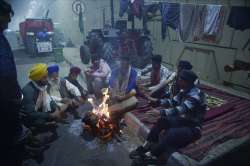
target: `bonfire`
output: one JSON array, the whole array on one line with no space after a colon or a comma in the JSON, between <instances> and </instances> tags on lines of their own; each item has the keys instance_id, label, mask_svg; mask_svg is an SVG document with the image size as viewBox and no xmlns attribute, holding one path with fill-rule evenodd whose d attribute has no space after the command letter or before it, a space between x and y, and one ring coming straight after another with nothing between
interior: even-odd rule
<instances>
[{"instance_id":1,"label":"bonfire","mask_svg":"<svg viewBox=\"0 0 250 166\"><path fill-rule=\"evenodd\" d=\"M84 122L84 132L85 132L94 137L96 137L105 142L111 141L116 135L116 134L120 132L119 127L119 125L115 122L113 122L110 116L109 109L108 111L108 106L107 102L110 96L109 95L109 89L107 88L103 90L103 99L101 103L102 104L96 105L93 98L89 98L88 101L92 104L93 110L87 113L86 114L82 121Z\"/></svg>"}]
</instances>

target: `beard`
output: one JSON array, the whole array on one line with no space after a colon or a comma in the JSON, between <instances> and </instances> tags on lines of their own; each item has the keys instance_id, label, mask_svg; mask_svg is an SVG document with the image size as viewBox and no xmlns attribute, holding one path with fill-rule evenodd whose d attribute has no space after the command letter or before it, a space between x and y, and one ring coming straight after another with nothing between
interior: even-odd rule
<instances>
[{"instance_id":1,"label":"beard","mask_svg":"<svg viewBox=\"0 0 250 166\"><path fill-rule=\"evenodd\" d=\"M52 86L59 86L60 81L58 80L60 79L50 79L49 82Z\"/></svg>"},{"instance_id":2,"label":"beard","mask_svg":"<svg viewBox=\"0 0 250 166\"><path fill-rule=\"evenodd\" d=\"M47 84L48 86L48 81L39 81L36 83L40 86L45 87Z\"/></svg>"}]
</instances>

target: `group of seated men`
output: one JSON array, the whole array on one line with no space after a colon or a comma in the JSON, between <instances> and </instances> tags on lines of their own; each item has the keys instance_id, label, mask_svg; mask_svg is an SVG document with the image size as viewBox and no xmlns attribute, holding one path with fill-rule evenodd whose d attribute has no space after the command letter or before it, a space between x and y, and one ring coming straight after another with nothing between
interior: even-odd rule
<instances>
[{"instance_id":1,"label":"group of seated men","mask_svg":"<svg viewBox=\"0 0 250 166\"><path fill-rule=\"evenodd\" d=\"M202 122L206 111L206 103L205 94L199 89L198 85L199 83L197 75L192 70L192 65L187 61L182 60L178 62L177 68L177 72L171 72L160 63L162 63L162 59L160 55L154 55L152 58L152 64L140 71L134 68L130 64L130 58L126 56L122 56L118 67L113 70L109 79L109 86L111 93L111 100L114 102L121 102L139 93L144 93L144 97L154 105L161 106L166 109L159 110L160 118L150 131L146 141L143 146L140 146L130 153L130 158L139 165L148 164L156 164L165 163L169 156L178 149L184 147L193 142L201 137ZM144 78L149 78L149 82L144 80Z\"/></svg>"},{"instance_id":2,"label":"group of seated men","mask_svg":"<svg viewBox=\"0 0 250 166\"><path fill-rule=\"evenodd\" d=\"M124 101L139 93L143 95L153 106L160 106L166 108L159 111L160 118L150 131L144 145L139 147L130 153L130 158L139 165L150 164L156 164L165 163L172 153L179 149L188 145L201 137L202 122L207 109L206 104L206 98L204 93L199 88L199 83L197 75L192 70L192 66L189 61L182 60L178 62L177 68L177 72L173 72L169 70L162 65L162 57L159 55L152 56L152 63L144 69L139 71L131 66L129 56L121 56L118 67L111 71L110 79L107 71L105 77L101 77L104 78L96 81L102 82L103 87L107 82L106 81L108 77L111 95L111 99L113 103ZM96 84L93 78L92 78L90 83ZM99 70L96 68L95 72Z\"/></svg>"},{"instance_id":3,"label":"group of seated men","mask_svg":"<svg viewBox=\"0 0 250 166\"><path fill-rule=\"evenodd\" d=\"M91 59L92 64L85 72L85 76L87 83L87 87L89 94L93 94L99 100L102 96L102 89L105 87L109 87L110 91L111 99L113 102L120 102L125 100L135 95L136 93L136 85L137 73L135 69L130 65L130 58L127 56L121 56L118 67L114 68L111 72L111 70L108 64L102 59L98 56L92 56Z\"/></svg>"},{"instance_id":4,"label":"group of seated men","mask_svg":"<svg viewBox=\"0 0 250 166\"><path fill-rule=\"evenodd\" d=\"M63 78L59 78L59 65L53 65L49 66L42 64L37 64L32 67L29 73L29 77L30 81L24 86L22 90L24 98L23 99L23 107L22 111L24 115L24 122L26 126L30 126L36 128L50 124L56 120L62 120L65 114L65 111L69 110L73 110L79 106L80 104L84 102L85 93L83 88L77 80L77 77L81 71L81 69L77 67L72 67L67 77Z\"/></svg>"},{"instance_id":5,"label":"group of seated men","mask_svg":"<svg viewBox=\"0 0 250 166\"><path fill-rule=\"evenodd\" d=\"M39 63L32 67L29 72L29 77L30 81L23 87L22 91L23 95L22 107L22 120L25 126L34 131L35 135L44 132L54 132L54 129L58 121L64 121L67 112L74 112L78 119L79 115L76 109L86 102L87 93L81 84L77 80L78 75L81 73L81 69L77 67L71 67L68 76L63 78L59 76L59 67L57 64L48 66L45 64ZM112 100L121 101L126 99L135 94L136 84L136 71L130 66L128 57L121 58L121 66L112 72L108 65L104 60L97 56L92 56L92 66L84 71L87 80L88 94L94 94L100 100L102 93L102 88L107 87L109 83L112 94Z\"/></svg>"},{"instance_id":6,"label":"group of seated men","mask_svg":"<svg viewBox=\"0 0 250 166\"><path fill-rule=\"evenodd\" d=\"M95 95L97 100L101 98L102 92L102 88L106 87L110 84L112 95L112 99L116 101L121 101L126 99L135 94L136 80L136 71L130 66L128 57L121 58L121 66L112 72L107 63L99 57L93 55L92 60L92 66L84 71L87 81L88 93L78 81L77 79L82 70L78 67L71 67L67 77L59 77L60 69L57 64L46 66L48 65L42 63L36 64L30 69L28 77L31 80L23 87L22 92L23 96L21 114L21 119L24 126L30 129L33 140L36 140L42 146L54 140L57 136L56 128L58 122L65 122L65 117L67 116L67 112L72 112L76 119L81 117L78 112L80 107L86 102L87 93ZM123 86L119 86L121 82Z\"/></svg>"},{"instance_id":7,"label":"group of seated men","mask_svg":"<svg viewBox=\"0 0 250 166\"><path fill-rule=\"evenodd\" d=\"M202 120L205 112L204 95L196 85L195 83L197 76L191 71L192 65L186 61L179 61L177 74L166 71L161 64L161 56L152 56L152 66L147 69L150 77L150 82L148 85L138 85L137 70L131 66L129 57L122 56L118 67L111 71L106 63L98 57L92 56L92 67L85 72L89 93L93 93L97 98L101 98L101 89L106 86L110 86L111 100L115 102L120 102L130 98L140 92L140 90L146 89L150 91L149 95L145 95L148 99L152 103L164 106L167 109L159 110L160 116L158 121L151 130L145 143L130 153L130 157L140 165L144 165L145 162L149 163L156 162L163 156L169 157L172 152L192 142L200 137ZM0 37L2 61L1 70L1 91L2 109L1 130L4 134L1 140L1 149L4 153L2 157L9 162L8 165L21 165L21 157L23 154L23 144L36 152L36 147L40 147L50 140L42 141L41 137L42 133L50 132L54 134L57 122L63 120L67 111L74 112L85 100L86 94L83 88L77 80L77 76L81 73L81 69L77 67L71 67L68 77L62 78L59 77L59 66L55 65L49 66L45 64L37 64L30 69L29 76L30 81L25 85L21 92L18 85L16 69L11 49L3 33L11 19L11 17L14 13L11 7L8 3L1 1L0 6ZM171 88L166 88L167 92L162 95L154 95L160 92L162 88L166 87L171 83ZM21 123L19 117L20 111L21 109ZM144 76L144 71L140 73ZM23 143L24 137L27 138ZM141 86L145 86L145 88L140 88Z\"/></svg>"},{"instance_id":8,"label":"group of seated men","mask_svg":"<svg viewBox=\"0 0 250 166\"><path fill-rule=\"evenodd\" d=\"M13 160L10 165L18 165L25 159L30 158L34 158L38 159L42 156L43 152L49 145L58 136L56 130L57 126L57 122L65 120L66 111L72 112L75 117L80 118L76 111L76 110L85 100L85 96L86 92L76 79L81 71L79 67L72 67L69 72L68 76L64 78L59 78L59 65L54 65L48 66L45 64L40 63L33 66L29 72L29 77L30 81L24 86L22 90L8 88L7 84L13 85L12 81L5 84L7 88L3 91L8 98L8 91L11 91L10 95L20 92L20 100L15 100L11 103L12 109L8 109L8 111L16 110L17 115L18 118L15 123L12 120L10 124L16 125L15 130L17 134L15 136L14 144L8 146L10 149L6 155L14 154ZM5 109L8 106L3 105ZM10 117L7 116L7 121Z\"/></svg>"},{"instance_id":9,"label":"group of seated men","mask_svg":"<svg viewBox=\"0 0 250 166\"><path fill-rule=\"evenodd\" d=\"M167 161L171 154L179 149L184 147L193 142L201 137L202 122L206 111L206 101L205 94L199 89L198 85L199 83L197 75L192 70L192 65L187 61L182 60L178 62L177 68L177 72L172 72L165 68L161 63L161 56L157 55L152 57L152 65L141 71L141 76L138 87L142 93L146 93L145 97L149 100L152 106L160 106L166 109L159 110L160 117L155 125L151 129L144 144L131 152L130 157L137 165L154 164L164 165ZM149 82L143 80L143 75L147 75L148 72ZM144 91L148 91L148 93Z\"/></svg>"},{"instance_id":10,"label":"group of seated men","mask_svg":"<svg viewBox=\"0 0 250 166\"><path fill-rule=\"evenodd\" d=\"M198 88L197 83L198 78L192 70L192 65L187 61L182 60L178 63L177 72L170 71L162 65L162 58L159 54L152 57L152 64L140 71L132 67L128 56L121 56L118 67L114 68L112 71L106 62L98 56L92 56L92 65L84 72L86 79L89 93L95 95L97 99L101 99L102 95L102 88L109 87L111 99L112 103L122 102L139 93L143 94L153 106L158 105L167 108L159 111L160 118L151 130L144 145L139 147L130 153L130 158L137 162L150 163L166 162L163 160L158 160L163 156L164 159L168 159L171 154L178 149L187 145L199 138L201 135L201 128L202 122L206 109L204 93ZM85 102L86 96L86 92L76 79L81 72L81 69L77 67L71 67L68 77L62 78L59 77L59 65L48 66L45 64L37 64L30 70L29 77L31 81L23 88L23 93L24 97L23 102L24 124L29 127L44 130L44 127L49 127L64 118L66 111L73 111L78 107Z\"/></svg>"}]
</instances>

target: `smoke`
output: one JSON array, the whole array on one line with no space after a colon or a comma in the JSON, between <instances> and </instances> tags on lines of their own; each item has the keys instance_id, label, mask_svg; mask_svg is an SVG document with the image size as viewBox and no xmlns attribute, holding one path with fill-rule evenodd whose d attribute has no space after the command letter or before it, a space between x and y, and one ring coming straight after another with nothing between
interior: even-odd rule
<instances>
[{"instance_id":1,"label":"smoke","mask_svg":"<svg viewBox=\"0 0 250 166\"><path fill-rule=\"evenodd\" d=\"M45 14L47 10L50 6L51 2L51 0L12 0L10 2L15 13L14 17L13 17L11 22L9 25L9 29L14 30L19 30L19 23L24 21L27 18L44 18Z\"/></svg>"}]
</instances>

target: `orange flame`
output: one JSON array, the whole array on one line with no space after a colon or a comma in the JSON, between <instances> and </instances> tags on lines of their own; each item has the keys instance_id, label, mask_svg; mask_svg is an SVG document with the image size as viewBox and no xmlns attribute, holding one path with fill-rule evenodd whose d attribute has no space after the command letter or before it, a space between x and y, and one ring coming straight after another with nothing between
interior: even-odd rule
<instances>
[{"instance_id":1,"label":"orange flame","mask_svg":"<svg viewBox=\"0 0 250 166\"><path fill-rule=\"evenodd\" d=\"M108 93L110 91L108 90L110 89L106 88L104 89L103 90L103 96L104 94L103 100L99 106L96 106L96 105L93 100L93 98L88 98L88 101L92 104L93 108L92 112L97 115L101 117L102 116L104 115L107 119L108 118L110 117L108 110L108 104L106 103L109 98L110 97Z\"/></svg>"}]
</instances>

